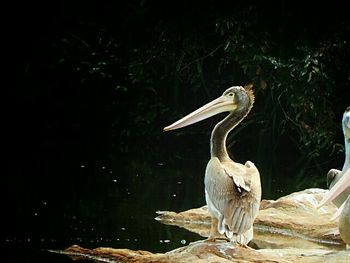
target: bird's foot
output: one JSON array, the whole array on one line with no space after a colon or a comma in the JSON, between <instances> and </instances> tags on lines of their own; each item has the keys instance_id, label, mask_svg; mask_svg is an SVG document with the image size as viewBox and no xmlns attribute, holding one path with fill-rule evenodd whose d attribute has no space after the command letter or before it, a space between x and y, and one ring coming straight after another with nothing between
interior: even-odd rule
<instances>
[{"instance_id":1,"label":"bird's foot","mask_svg":"<svg viewBox=\"0 0 350 263\"><path fill-rule=\"evenodd\" d=\"M255 249L251 247L246 244L242 245L241 246L243 247L250 250L255 250Z\"/></svg>"},{"instance_id":2,"label":"bird's foot","mask_svg":"<svg viewBox=\"0 0 350 263\"><path fill-rule=\"evenodd\" d=\"M230 243L236 247L237 246L239 246L246 249L253 250L255 251L255 249L251 247L246 244L242 244L237 242L232 242Z\"/></svg>"},{"instance_id":3,"label":"bird's foot","mask_svg":"<svg viewBox=\"0 0 350 263\"><path fill-rule=\"evenodd\" d=\"M207 242L215 242L216 241L216 237L214 236L210 236L204 241Z\"/></svg>"}]
</instances>

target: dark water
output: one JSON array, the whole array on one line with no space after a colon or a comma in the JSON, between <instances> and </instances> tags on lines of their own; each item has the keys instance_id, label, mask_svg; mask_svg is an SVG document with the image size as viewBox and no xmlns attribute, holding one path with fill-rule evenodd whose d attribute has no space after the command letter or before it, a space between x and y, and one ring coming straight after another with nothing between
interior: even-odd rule
<instances>
[{"instance_id":1,"label":"dark water","mask_svg":"<svg viewBox=\"0 0 350 263\"><path fill-rule=\"evenodd\" d=\"M103 247L125 248L146 250L154 252L164 252L203 238L174 226L162 225L153 219L157 216L156 211L161 210L181 211L205 205L203 177L207 160L191 154L191 149L186 149L183 157L170 153L166 156L151 151L122 153L104 155L105 159L97 157L83 160L73 154L59 157L44 153L36 156L24 156L20 163L10 162L3 192L5 201L2 208L1 247L6 262L73 262L68 257L47 252L48 249L63 249L75 244L88 248ZM282 193L276 192L276 196Z\"/></svg>"},{"instance_id":2,"label":"dark water","mask_svg":"<svg viewBox=\"0 0 350 263\"><path fill-rule=\"evenodd\" d=\"M180 211L203 205L205 201L203 193L203 174L205 167L205 161L187 160L176 158L170 162L160 156L156 158L145 152L142 159L133 159L133 154L121 154L109 156L108 161L91 160L90 162L78 162L79 158L63 163L58 167L44 158L46 163L39 164L36 177L32 162L12 167L13 177L7 178L5 193L6 202L2 216L6 223L2 225L1 238L1 246L5 253L8 262L72 262L68 257L46 252L46 249L62 249L74 244L90 248L103 246L119 248L141 249L157 252L163 252L186 244L192 241L200 239L200 237L187 231L174 227L163 225L154 220L157 210L167 210ZM9 171L11 175L11 166Z\"/></svg>"}]
</instances>

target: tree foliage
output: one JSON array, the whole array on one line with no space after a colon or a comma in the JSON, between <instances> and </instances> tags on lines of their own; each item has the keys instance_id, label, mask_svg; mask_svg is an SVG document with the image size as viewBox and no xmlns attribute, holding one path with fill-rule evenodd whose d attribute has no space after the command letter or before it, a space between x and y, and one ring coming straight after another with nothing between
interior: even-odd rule
<instances>
[{"instance_id":1,"label":"tree foliage","mask_svg":"<svg viewBox=\"0 0 350 263\"><path fill-rule=\"evenodd\" d=\"M189 10L182 15L172 16L168 12L173 6L167 7L146 1L132 1L128 4L120 5L117 20L91 16L93 6L84 11L84 16L80 16L76 27L52 36L49 53L54 52L50 68L52 76L48 82L60 81L78 91L76 97L79 101L80 114L94 106L94 116L104 116L104 125L110 122L111 141L102 141L106 144L113 142L113 147L122 152L130 151L141 144L152 149L163 140L161 130L163 126L217 96L230 85L242 85L252 81L255 87L256 103L252 112L230 136L228 143L235 159L242 160L251 159L257 163L262 172L262 176L268 178L264 189L271 189L274 177L282 174L301 187L306 186L305 175L313 177L314 186L324 182L325 171L332 167L339 167L343 153L340 119L343 111L349 104L347 88L350 82L349 67L350 46L346 39L349 34L349 24L338 20L317 30L314 23L308 18L310 7L296 19L296 5L289 9L286 1L278 1L277 6L283 6L277 12L273 3L247 3L239 1L230 9L209 4L177 2L176 11L180 11L183 6ZM207 141L210 128L204 130L180 131L178 135L199 136ZM195 144L202 144L201 140L191 140ZM322 10L319 19L327 10ZM153 138L149 143L146 138Z\"/></svg>"}]
</instances>

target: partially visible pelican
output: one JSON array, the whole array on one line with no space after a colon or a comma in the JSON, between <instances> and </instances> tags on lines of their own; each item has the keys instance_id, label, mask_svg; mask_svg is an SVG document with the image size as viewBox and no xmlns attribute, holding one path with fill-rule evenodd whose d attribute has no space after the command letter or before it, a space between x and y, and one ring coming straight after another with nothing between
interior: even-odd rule
<instances>
[{"instance_id":1,"label":"partially visible pelican","mask_svg":"<svg viewBox=\"0 0 350 263\"><path fill-rule=\"evenodd\" d=\"M350 106L345 111L343 115L342 124L345 140L345 161L343 166L342 171L332 169L328 172L327 177L327 181L330 185L330 192L326 194L318 206L321 206L331 201L338 207L339 207L337 213L332 217L335 218L339 216L339 230L341 238L346 243L348 248L350 248Z\"/></svg>"},{"instance_id":2,"label":"partially visible pelican","mask_svg":"<svg viewBox=\"0 0 350 263\"><path fill-rule=\"evenodd\" d=\"M253 223L257 215L259 209L261 198L261 185L259 172L253 163L248 161L244 164L237 163L230 159L226 147L226 140L228 133L242 121L252 108L254 101L254 97L251 84L244 87L238 86L233 86L226 90L223 95L198 109L172 124L164 128L164 131L172 130L184 127L200 121L222 112L230 112L228 116L218 123L216 125L212 132L210 141L211 145L210 151L212 156L207 165L205 173L205 194L207 206L212 218L211 231L208 240L212 241L224 234L229 238L231 242L246 245L253 239Z\"/></svg>"},{"instance_id":3,"label":"partially visible pelican","mask_svg":"<svg viewBox=\"0 0 350 263\"><path fill-rule=\"evenodd\" d=\"M350 105L345 111L343 115L342 122L342 127L344 135L345 145L345 161L343 166L342 171L335 169L331 169L327 174L327 183L330 189L338 182L343 175L350 167ZM350 186L346 189L336 198L332 201L338 208L343 203L350 193Z\"/></svg>"},{"instance_id":4,"label":"partially visible pelican","mask_svg":"<svg viewBox=\"0 0 350 263\"><path fill-rule=\"evenodd\" d=\"M339 217L339 221L338 226L340 235L343 241L347 244L347 248L350 249L350 196L349 194L333 217L334 218ZM344 193L350 186L350 169L347 169L343 175L339 180L332 188L324 197L320 203L319 207L332 201L340 195Z\"/></svg>"}]
</instances>

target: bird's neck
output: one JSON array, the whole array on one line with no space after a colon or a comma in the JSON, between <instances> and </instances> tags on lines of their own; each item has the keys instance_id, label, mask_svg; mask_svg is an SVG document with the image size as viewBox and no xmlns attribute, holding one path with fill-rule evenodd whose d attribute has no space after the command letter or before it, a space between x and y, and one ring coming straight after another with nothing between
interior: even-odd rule
<instances>
[{"instance_id":1,"label":"bird's neck","mask_svg":"<svg viewBox=\"0 0 350 263\"><path fill-rule=\"evenodd\" d=\"M216 125L212 132L211 137L211 158L216 157L222 161L229 158L226 147L226 142L227 136L231 130L235 128L245 117L249 113L251 106L249 107L231 112L228 116L218 123Z\"/></svg>"},{"instance_id":2,"label":"bird's neck","mask_svg":"<svg viewBox=\"0 0 350 263\"><path fill-rule=\"evenodd\" d=\"M347 136L343 136L345 137L345 161L343 167L342 171L343 170L344 171L350 168L350 138L347 138Z\"/></svg>"}]
</instances>

